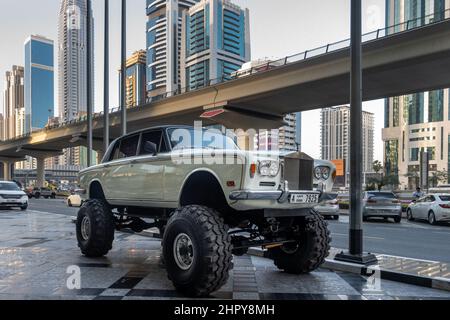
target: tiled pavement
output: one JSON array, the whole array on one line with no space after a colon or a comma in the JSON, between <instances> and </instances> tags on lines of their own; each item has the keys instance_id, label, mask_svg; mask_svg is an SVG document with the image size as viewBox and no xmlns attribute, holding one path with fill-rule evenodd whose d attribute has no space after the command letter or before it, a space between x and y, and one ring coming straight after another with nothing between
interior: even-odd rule
<instances>
[{"instance_id":1,"label":"tiled pavement","mask_svg":"<svg viewBox=\"0 0 450 320\"><path fill-rule=\"evenodd\" d=\"M117 233L113 249L105 259L89 259L82 256L76 244L74 226L70 217L61 215L30 212L24 213L17 211L0 211L0 299L111 299L115 300L166 299L185 299L174 290L160 262L160 244L159 240L132 234ZM320 269L308 275L295 276L279 272L268 259L245 256L235 258L229 282L218 292L214 293L210 299L253 299L312 300L323 299L344 300L389 299L450 299L450 292L435 290L383 280L379 289L370 291L366 279L357 275L336 272ZM66 284L69 276L66 269L71 266L78 266L81 271L81 290L69 290Z\"/></svg>"}]
</instances>

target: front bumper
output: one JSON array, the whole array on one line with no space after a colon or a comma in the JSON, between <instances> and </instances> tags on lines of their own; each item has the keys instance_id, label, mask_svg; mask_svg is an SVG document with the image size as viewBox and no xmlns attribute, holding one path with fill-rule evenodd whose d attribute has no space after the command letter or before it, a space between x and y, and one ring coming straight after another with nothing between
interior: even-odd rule
<instances>
[{"instance_id":1,"label":"front bumper","mask_svg":"<svg viewBox=\"0 0 450 320\"><path fill-rule=\"evenodd\" d=\"M319 201L316 203L310 203L313 205L318 205L322 201L328 199L327 194L319 191L292 190L287 191L277 190L273 191L271 190L267 191L261 190L241 190L237 191L230 192L229 199L233 201L252 200L266 200L277 201L280 203L287 203L292 195L301 194L315 194L319 195Z\"/></svg>"},{"instance_id":2,"label":"front bumper","mask_svg":"<svg viewBox=\"0 0 450 320\"><path fill-rule=\"evenodd\" d=\"M6 201L4 199L0 199L0 207L18 207L22 206L27 205L28 202L25 200Z\"/></svg>"}]
</instances>

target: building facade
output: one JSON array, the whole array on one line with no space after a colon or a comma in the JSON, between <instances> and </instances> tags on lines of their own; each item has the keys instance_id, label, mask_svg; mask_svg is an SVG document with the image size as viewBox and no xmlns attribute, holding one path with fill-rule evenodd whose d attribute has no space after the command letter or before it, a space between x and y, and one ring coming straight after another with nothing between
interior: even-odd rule
<instances>
[{"instance_id":1,"label":"building facade","mask_svg":"<svg viewBox=\"0 0 450 320\"><path fill-rule=\"evenodd\" d=\"M383 131L385 175L398 176L401 187L411 189L416 188L419 172L420 151L427 151L430 155L430 172L443 171L448 171L450 167L450 135L449 90L445 89L385 99L385 122ZM445 16L450 17L450 10L444 14L444 10L450 9L450 0L423 0L419 1L405 0L386 0L386 25L395 25L413 19L418 19L408 23L417 26L441 19ZM399 25L391 31L398 32L403 31L405 25Z\"/></svg>"},{"instance_id":2,"label":"building facade","mask_svg":"<svg viewBox=\"0 0 450 320\"><path fill-rule=\"evenodd\" d=\"M4 96L4 115L3 136L6 141L24 133L23 127L18 132L16 129L16 120L17 114L24 114L25 105L24 98L24 68L21 66L13 66L11 71L7 71L5 75Z\"/></svg>"},{"instance_id":3,"label":"building facade","mask_svg":"<svg viewBox=\"0 0 450 320\"><path fill-rule=\"evenodd\" d=\"M91 49L91 73L92 77L91 82L92 86L91 91L91 101L94 101L94 19L92 18L91 24L91 29L87 30L87 0L62 0L60 8L58 32L59 41L58 46L58 66L59 70L58 79L59 94L58 98L59 106L59 117L62 122L73 120L87 113L87 50L88 32L90 33ZM80 149L85 147L78 147L65 150L64 155L61 160L66 165L80 165L81 161L80 156L84 153Z\"/></svg>"},{"instance_id":4,"label":"building facade","mask_svg":"<svg viewBox=\"0 0 450 320\"><path fill-rule=\"evenodd\" d=\"M146 101L146 86L147 88L146 79L146 50L141 50L134 53L131 57L127 59L126 64L126 79L125 83L126 87L126 104L127 108L136 106L144 104ZM119 86L120 84L120 75L119 77Z\"/></svg>"},{"instance_id":5,"label":"building facade","mask_svg":"<svg viewBox=\"0 0 450 320\"><path fill-rule=\"evenodd\" d=\"M25 133L44 128L48 121L54 114L54 45L53 41L44 37L32 35L25 41L25 54L24 85L25 93L24 97L25 107Z\"/></svg>"},{"instance_id":6,"label":"building facade","mask_svg":"<svg viewBox=\"0 0 450 320\"><path fill-rule=\"evenodd\" d=\"M349 165L350 121L350 106L338 106L340 107L327 108L321 109L321 158L328 161L339 160L343 160L346 165L345 172L347 176L349 172ZM362 139L363 161L362 167L364 172L372 172L374 159L374 114L363 111L362 116Z\"/></svg>"},{"instance_id":7,"label":"building facade","mask_svg":"<svg viewBox=\"0 0 450 320\"><path fill-rule=\"evenodd\" d=\"M283 152L294 151L301 151L301 113L296 114L289 114L285 116L284 121L288 124L280 129L272 130L262 130L257 134L256 139L256 145L258 150L263 151L279 151Z\"/></svg>"},{"instance_id":8,"label":"building facade","mask_svg":"<svg viewBox=\"0 0 450 320\"><path fill-rule=\"evenodd\" d=\"M148 96L152 97L179 89L181 74L180 69L181 47L182 19L182 12L188 9L199 1L197 0L147 0L147 5L146 12L148 19L146 28L147 32L147 84Z\"/></svg>"},{"instance_id":9,"label":"building facade","mask_svg":"<svg viewBox=\"0 0 450 320\"><path fill-rule=\"evenodd\" d=\"M0 141L4 141L5 140L4 135L4 117L2 113L0 113Z\"/></svg>"},{"instance_id":10,"label":"building facade","mask_svg":"<svg viewBox=\"0 0 450 320\"><path fill-rule=\"evenodd\" d=\"M242 65L251 60L250 38L249 9L243 9L227 0L202 0L183 13L182 26L181 77L181 87L190 90L208 85L210 81L220 81L228 79L230 75L240 69Z\"/></svg>"}]
</instances>

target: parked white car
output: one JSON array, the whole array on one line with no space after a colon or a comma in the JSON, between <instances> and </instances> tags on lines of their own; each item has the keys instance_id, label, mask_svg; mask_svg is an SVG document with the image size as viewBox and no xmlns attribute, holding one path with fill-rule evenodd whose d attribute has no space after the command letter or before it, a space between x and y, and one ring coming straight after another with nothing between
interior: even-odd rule
<instances>
[{"instance_id":1,"label":"parked white car","mask_svg":"<svg viewBox=\"0 0 450 320\"><path fill-rule=\"evenodd\" d=\"M7 181L0 181L0 208L4 207L11 208L19 208L22 210L26 210L28 207L28 197L25 192L20 189L16 183Z\"/></svg>"},{"instance_id":2,"label":"parked white car","mask_svg":"<svg viewBox=\"0 0 450 320\"><path fill-rule=\"evenodd\" d=\"M407 212L407 216L408 220L412 221L416 219L423 220L427 220L432 226L439 222L450 222L450 194L445 194L431 194L423 197L412 203L408 207Z\"/></svg>"},{"instance_id":3,"label":"parked white car","mask_svg":"<svg viewBox=\"0 0 450 320\"><path fill-rule=\"evenodd\" d=\"M81 196L82 190L75 190L75 192L68 197L66 201L67 205L70 207L81 207L83 204L83 200Z\"/></svg>"}]
</instances>

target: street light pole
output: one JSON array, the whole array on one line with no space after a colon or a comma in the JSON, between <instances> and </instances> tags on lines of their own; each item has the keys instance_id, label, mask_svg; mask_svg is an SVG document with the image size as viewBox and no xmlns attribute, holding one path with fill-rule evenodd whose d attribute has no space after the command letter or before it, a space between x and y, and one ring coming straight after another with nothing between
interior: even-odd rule
<instances>
[{"instance_id":1,"label":"street light pole","mask_svg":"<svg viewBox=\"0 0 450 320\"><path fill-rule=\"evenodd\" d=\"M92 59L91 55L92 49L92 36L91 32L92 24L91 0L87 0L87 17L86 30L87 48L86 52L87 56L87 79L86 83L87 87L86 91L87 95L87 158L87 166L90 167L91 165L93 145L92 118L92 87L91 89L92 81Z\"/></svg>"},{"instance_id":2,"label":"street light pole","mask_svg":"<svg viewBox=\"0 0 450 320\"><path fill-rule=\"evenodd\" d=\"M105 155L109 145L110 140L109 137L109 0L105 0L105 14L104 37L104 119L103 128L104 150Z\"/></svg>"},{"instance_id":3,"label":"street light pole","mask_svg":"<svg viewBox=\"0 0 450 320\"><path fill-rule=\"evenodd\" d=\"M125 87L126 81L126 0L122 0L122 8L121 31L121 117L122 135L125 135L127 132L127 125L126 102L126 85Z\"/></svg>"},{"instance_id":4,"label":"street light pole","mask_svg":"<svg viewBox=\"0 0 450 320\"><path fill-rule=\"evenodd\" d=\"M362 192L362 142L361 138L362 134L362 65L361 61L362 51L361 47L362 39L362 9L360 0L351 0L351 79L350 102L351 107L350 114L350 219L349 242L349 252L338 254L335 259L341 261L353 262L360 264L372 264L377 262L376 256L363 253L363 245Z\"/></svg>"}]
</instances>

